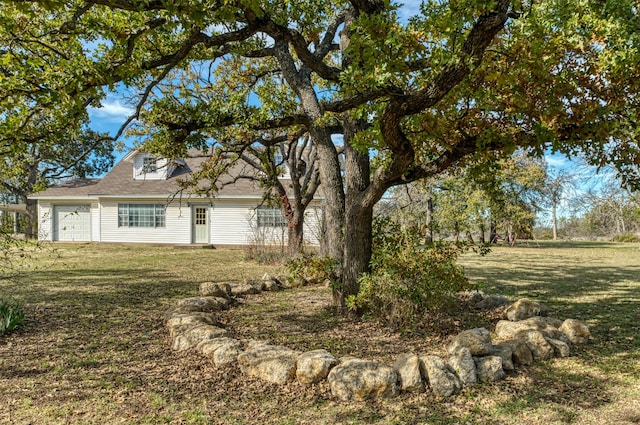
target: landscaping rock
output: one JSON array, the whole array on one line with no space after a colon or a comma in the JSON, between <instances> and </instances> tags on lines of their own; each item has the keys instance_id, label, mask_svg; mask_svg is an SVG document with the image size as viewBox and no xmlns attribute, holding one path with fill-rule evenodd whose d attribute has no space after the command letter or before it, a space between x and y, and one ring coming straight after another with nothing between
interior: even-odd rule
<instances>
[{"instance_id":1,"label":"landscaping rock","mask_svg":"<svg viewBox=\"0 0 640 425\"><path fill-rule=\"evenodd\" d=\"M434 393L442 397L448 397L458 393L462 387L462 383L452 370L440 357L431 355L420 356L420 369L422 374L428 381L430 387Z\"/></svg>"},{"instance_id":2,"label":"landscaping rock","mask_svg":"<svg viewBox=\"0 0 640 425\"><path fill-rule=\"evenodd\" d=\"M225 298L217 297L192 297L179 300L176 307L175 312L179 313L202 312L207 313L221 311L228 308L229 301Z\"/></svg>"},{"instance_id":3,"label":"landscaping rock","mask_svg":"<svg viewBox=\"0 0 640 425\"><path fill-rule=\"evenodd\" d=\"M251 347L237 357L240 369L246 374L276 384L284 384L294 380L296 376L296 366L297 358L301 353L282 346L275 346L264 344Z\"/></svg>"},{"instance_id":4,"label":"landscaping rock","mask_svg":"<svg viewBox=\"0 0 640 425\"><path fill-rule=\"evenodd\" d=\"M505 297L501 295L491 295L484 298L473 306L477 309L484 310L491 309L508 305L512 304L512 301Z\"/></svg>"},{"instance_id":5,"label":"landscaping rock","mask_svg":"<svg viewBox=\"0 0 640 425\"><path fill-rule=\"evenodd\" d=\"M534 360L545 360L553 357L554 353L554 349L549 343L542 332L535 330L523 330L516 334L516 339L522 339L527 345L533 356Z\"/></svg>"},{"instance_id":6,"label":"landscaping rock","mask_svg":"<svg viewBox=\"0 0 640 425\"><path fill-rule=\"evenodd\" d=\"M502 367L505 371L509 371L514 370L513 356L511 348L507 345L499 344L493 345L492 354L494 356L501 357L502 361Z\"/></svg>"},{"instance_id":7,"label":"landscaping rock","mask_svg":"<svg viewBox=\"0 0 640 425\"><path fill-rule=\"evenodd\" d=\"M196 346L201 342L205 340L227 336L227 330L211 325L198 325L200 326L192 327L174 338L172 349L176 351L183 351Z\"/></svg>"},{"instance_id":8,"label":"landscaping rock","mask_svg":"<svg viewBox=\"0 0 640 425\"><path fill-rule=\"evenodd\" d=\"M524 299L520 299L514 303L505 310L505 317L511 321L518 321L537 316L545 316L548 311L543 305L537 302Z\"/></svg>"},{"instance_id":9,"label":"landscaping rock","mask_svg":"<svg viewBox=\"0 0 640 425\"><path fill-rule=\"evenodd\" d=\"M492 349L492 345L490 335L488 330L484 328L476 328L469 330L463 331L455 337L449 347L449 352L450 354L459 346L467 347L470 351L472 355L478 356L490 354Z\"/></svg>"},{"instance_id":10,"label":"landscaping rock","mask_svg":"<svg viewBox=\"0 0 640 425\"><path fill-rule=\"evenodd\" d=\"M516 365L523 365L527 366L533 364L533 356L531 351L528 346L523 340L519 339L512 339L505 341L501 342L496 345L502 346L506 346L510 348L512 353L512 362Z\"/></svg>"},{"instance_id":11,"label":"landscaping rock","mask_svg":"<svg viewBox=\"0 0 640 425\"><path fill-rule=\"evenodd\" d=\"M393 365L393 369L395 370L398 376L399 388L400 390L408 392L420 393L425 392L425 388L421 378L419 358L417 354L410 353L406 353L400 355Z\"/></svg>"},{"instance_id":12,"label":"landscaping rock","mask_svg":"<svg viewBox=\"0 0 640 425\"><path fill-rule=\"evenodd\" d=\"M165 324L169 331L171 337L173 338L178 335L191 328L202 325L210 325L217 326L218 322L211 313L194 312L192 313L171 313L165 323Z\"/></svg>"},{"instance_id":13,"label":"landscaping rock","mask_svg":"<svg viewBox=\"0 0 640 425\"><path fill-rule=\"evenodd\" d=\"M477 375L480 382L494 382L505 378L505 374L502 363L502 357L498 356L488 356L484 357L475 357L474 360L476 365Z\"/></svg>"},{"instance_id":14,"label":"landscaping rock","mask_svg":"<svg viewBox=\"0 0 640 425\"><path fill-rule=\"evenodd\" d=\"M355 400L360 401L368 399L375 399L392 397L398 395L397 380L397 375L393 368L389 367L377 362L352 358L345 360L331 370L327 378L330 385L332 395L337 398L343 401Z\"/></svg>"},{"instance_id":15,"label":"landscaping rock","mask_svg":"<svg viewBox=\"0 0 640 425\"><path fill-rule=\"evenodd\" d=\"M531 318L515 322L504 320L499 321L496 325L495 332L498 338L511 339L516 338L521 331L534 330L541 332L545 337L560 340L570 346L571 342L558 328L562 323L560 320L546 317L533 317Z\"/></svg>"},{"instance_id":16,"label":"landscaping rock","mask_svg":"<svg viewBox=\"0 0 640 425\"><path fill-rule=\"evenodd\" d=\"M338 364L337 359L327 351L322 349L302 353L297 359L296 372L296 377L299 382L305 384L315 384L325 379L333 367Z\"/></svg>"},{"instance_id":17,"label":"landscaping rock","mask_svg":"<svg viewBox=\"0 0 640 425\"><path fill-rule=\"evenodd\" d=\"M553 347L555 357L566 357L570 356L570 346L563 341L555 339L550 338L546 338L547 342Z\"/></svg>"},{"instance_id":18,"label":"landscaping rock","mask_svg":"<svg viewBox=\"0 0 640 425\"><path fill-rule=\"evenodd\" d=\"M231 287L229 283L223 282L204 282L200 284L199 291L201 296L206 297L212 296L222 298L229 299L231 294Z\"/></svg>"},{"instance_id":19,"label":"landscaping rock","mask_svg":"<svg viewBox=\"0 0 640 425\"><path fill-rule=\"evenodd\" d=\"M218 367L222 367L231 364L236 363L238 355L242 352L242 343L236 339L224 337L201 341L195 348L206 356L212 359L215 366Z\"/></svg>"},{"instance_id":20,"label":"landscaping rock","mask_svg":"<svg viewBox=\"0 0 640 425\"><path fill-rule=\"evenodd\" d=\"M258 294L261 292L261 288L258 288L256 285L245 282L244 283L240 283L231 287L231 292L233 296L240 296L240 297L248 295Z\"/></svg>"},{"instance_id":21,"label":"landscaping rock","mask_svg":"<svg viewBox=\"0 0 640 425\"><path fill-rule=\"evenodd\" d=\"M464 386L475 384L477 381L476 367L471 353L468 348L461 346L457 346L450 355L449 360L449 364L455 372Z\"/></svg>"},{"instance_id":22,"label":"landscaping rock","mask_svg":"<svg viewBox=\"0 0 640 425\"><path fill-rule=\"evenodd\" d=\"M275 280L269 279L271 280L264 280L263 283L263 290L266 291L272 292L277 291L281 288L280 287L279 283Z\"/></svg>"},{"instance_id":23,"label":"landscaping rock","mask_svg":"<svg viewBox=\"0 0 640 425\"><path fill-rule=\"evenodd\" d=\"M584 323L578 320L574 319L566 319L558 329L574 344L582 344L587 343L590 337L590 332L588 326Z\"/></svg>"}]
</instances>

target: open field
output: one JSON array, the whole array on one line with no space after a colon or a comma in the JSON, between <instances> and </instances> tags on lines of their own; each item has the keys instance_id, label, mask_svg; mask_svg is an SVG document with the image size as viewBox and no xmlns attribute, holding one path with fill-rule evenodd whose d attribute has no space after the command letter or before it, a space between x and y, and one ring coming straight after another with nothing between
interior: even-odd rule
<instances>
[{"instance_id":1,"label":"open field","mask_svg":"<svg viewBox=\"0 0 640 425\"><path fill-rule=\"evenodd\" d=\"M0 424L477 424L640 424L640 245L597 243L530 244L513 248L497 247L486 257L468 254L461 259L470 278L488 293L501 293L511 298L532 297L548 305L556 318L579 318L590 325L594 341L574 350L572 357L547 361L509 375L504 382L467 388L458 396L442 401L430 394L403 395L388 401L346 404L332 400L326 385L281 387L249 379L232 369L218 370L198 353L173 353L161 318L180 298L196 295L199 282L261 277L264 272L278 272L280 268L242 261L242 251L216 250L179 250L166 247L75 245L55 245L55 252L42 252L36 270L0 282L0 297L11 297L26 304L28 320L17 333L0 338ZM391 362L400 352L441 353L449 333L475 326L491 327L496 315L466 314L457 321L436 326L433 334L399 335L377 324L337 318L329 313L330 290L323 287L306 288L252 296L219 318L240 339L259 338L305 350L325 347L337 356L348 354Z\"/></svg>"}]
</instances>

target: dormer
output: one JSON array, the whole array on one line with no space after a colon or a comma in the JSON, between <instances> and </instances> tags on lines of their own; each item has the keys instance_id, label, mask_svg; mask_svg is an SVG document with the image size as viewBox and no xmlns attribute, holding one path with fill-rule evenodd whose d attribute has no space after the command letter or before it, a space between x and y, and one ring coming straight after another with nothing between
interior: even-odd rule
<instances>
[{"instance_id":1,"label":"dormer","mask_svg":"<svg viewBox=\"0 0 640 425\"><path fill-rule=\"evenodd\" d=\"M133 176L134 180L165 180L170 177L176 168L177 161L170 161L165 158L159 158L148 153L138 152L133 158Z\"/></svg>"}]
</instances>

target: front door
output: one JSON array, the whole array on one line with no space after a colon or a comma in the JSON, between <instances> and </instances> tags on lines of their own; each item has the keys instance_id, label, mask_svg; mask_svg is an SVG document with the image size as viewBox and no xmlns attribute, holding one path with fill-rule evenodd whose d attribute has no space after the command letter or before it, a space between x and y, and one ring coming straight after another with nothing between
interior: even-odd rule
<instances>
[{"instance_id":1,"label":"front door","mask_svg":"<svg viewBox=\"0 0 640 425\"><path fill-rule=\"evenodd\" d=\"M192 215L193 219L193 243L209 243L209 238L208 207L202 206L194 206Z\"/></svg>"}]
</instances>

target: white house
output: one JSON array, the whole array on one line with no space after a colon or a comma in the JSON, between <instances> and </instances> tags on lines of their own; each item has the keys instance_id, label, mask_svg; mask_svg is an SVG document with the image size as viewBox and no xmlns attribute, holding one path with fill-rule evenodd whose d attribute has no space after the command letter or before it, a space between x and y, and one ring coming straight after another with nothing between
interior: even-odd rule
<instances>
[{"instance_id":1,"label":"white house","mask_svg":"<svg viewBox=\"0 0 640 425\"><path fill-rule=\"evenodd\" d=\"M255 181L234 178L233 173L238 167L233 168L225 179L226 183L213 198L182 194L178 180L199 169L205 158L198 155L171 161L135 150L126 155L103 179L76 180L57 185L29 197L38 201L39 239L49 241L76 241L130 243L206 244L217 246L243 246L255 244L286 244L287 230L286 221L278 208L269 208L262 205L263 191ZM305 219L305 245L319 245L319 225L322 213L321 200L317 199L307 208Z\"/></svg>"}]
</instances>

